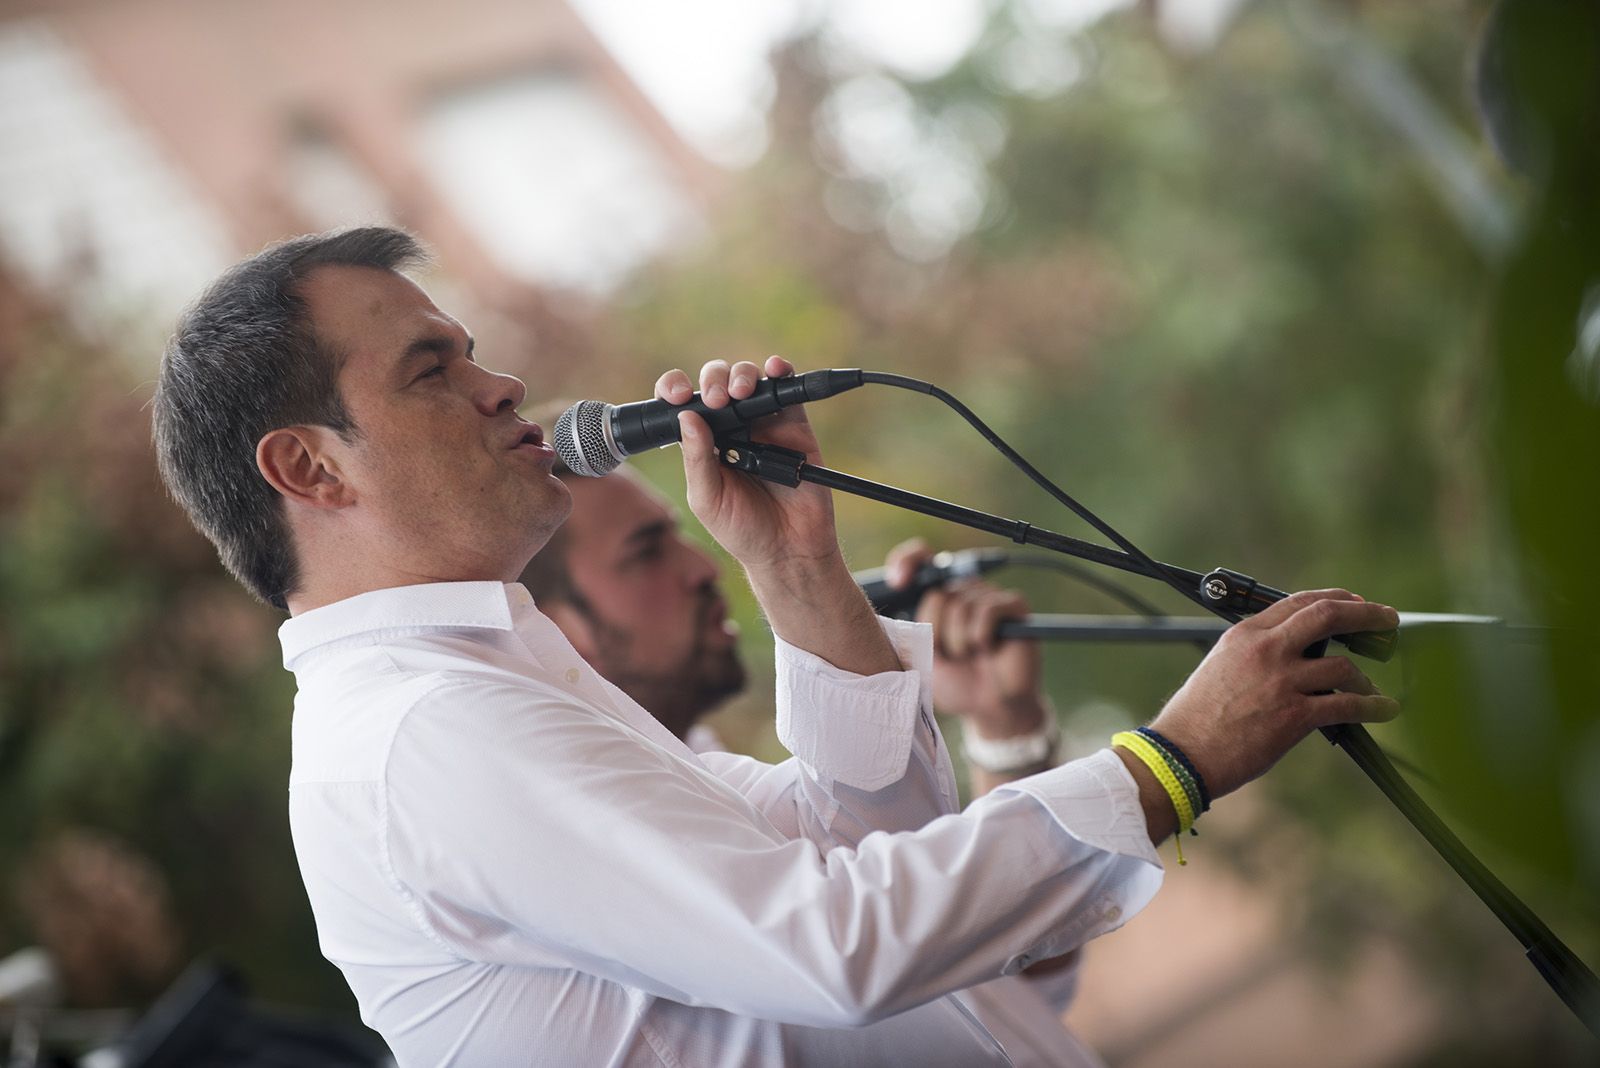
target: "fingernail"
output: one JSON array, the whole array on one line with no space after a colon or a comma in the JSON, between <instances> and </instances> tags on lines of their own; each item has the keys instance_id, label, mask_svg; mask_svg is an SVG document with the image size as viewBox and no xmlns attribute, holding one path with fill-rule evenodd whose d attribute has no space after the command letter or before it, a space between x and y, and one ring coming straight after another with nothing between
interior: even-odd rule
<instances>
[{"instance_id":1,"label":"fingernail","mask_svg":"<svg viewBox=\"0 0 1600 1068\"><path fill-rule=\"evenodd\" d=\"M734 378L730 384L730 388L738 388L742 390L750 388L754 384L752 379L748 376L742 375Z\"/></svg>"}]
</instances>

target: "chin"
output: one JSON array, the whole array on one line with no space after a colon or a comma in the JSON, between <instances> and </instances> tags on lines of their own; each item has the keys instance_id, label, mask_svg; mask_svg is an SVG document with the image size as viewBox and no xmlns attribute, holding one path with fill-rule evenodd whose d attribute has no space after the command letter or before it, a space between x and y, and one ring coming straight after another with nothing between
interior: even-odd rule
<instances>
[{"instance_id":1,"label":"chin","mask_svg":"<svg viewBox=\"0 0 1600 1068\"><path fill-rule=\"evenodd\" d=\"M546 473L544 477L551 488L550 499L544 503L544 509L554 517L553 522L558 525L570 516L573 506L570 489L566 482L552 473Z\"/></svg>"},{"instance_id":2,"label":"chin","mask_svg":"<svg viewBox=\"0 0 1600 1068\"><path fill-rule=\"evenodd\" d=\"M555 488L548 494L543 494L537 499L524 505L519 512L526 518L521 527L536 539L536 548L541 548L569 517L572 511L572 499L566 485L552 475L546 475Z\"/></svg>"},{"instance_id":3,"label":"chin","mask_svg":"<svg viewBox=\"0 0 1600 1068\"><path fill-rule=\"evenodd\" d=\"M704 690L716 694L718 701L733 697L743 690L747 681L747 674L743 663L731 648L726 654L715 657L701 673L701 685Z\"/></svg>"}]
</instances>

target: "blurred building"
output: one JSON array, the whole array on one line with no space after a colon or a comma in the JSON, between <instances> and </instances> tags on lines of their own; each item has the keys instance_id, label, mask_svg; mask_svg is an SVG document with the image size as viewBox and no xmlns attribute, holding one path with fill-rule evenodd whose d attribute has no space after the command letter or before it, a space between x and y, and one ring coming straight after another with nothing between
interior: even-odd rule
<instances>
[{"instance_id":1,"label":"blurred building","mask_svg":"<svg viewBox=\"0 0 1600 1068\"><path fill-rule=\"evenodd\" d=\"M481 307L538 309L541 291L603 292L629 270L691 230L716 182L715 171L683 143L564 0L467 0L446 6L422 0L283 0L270 4L217 3L212 0L9 0L0 11L0 268L90 327L144 317L163 323L217 271L240 255L285 235L359 222L392 221L416 230L436 249L448 276Z\"/></svg>"}]
</instances>

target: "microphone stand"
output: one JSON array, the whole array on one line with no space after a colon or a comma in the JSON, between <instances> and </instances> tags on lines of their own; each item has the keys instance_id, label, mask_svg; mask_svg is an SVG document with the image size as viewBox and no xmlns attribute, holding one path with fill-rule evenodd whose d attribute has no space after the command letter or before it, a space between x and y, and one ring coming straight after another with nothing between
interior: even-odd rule
<instances>
[{"instance_id":1,"label":"microphone stand","mask_svg":"<svg viewBox=\"0 0 1600 1068\"><path fill-rule=\"evenodd\" d=\"M1136 642L1213 643L1232 625L1221 619L1196 616L1159 616L1148 618L1109 614L1054 614L1044 613L1002 622L996 630L999 637L1009 639L1109 642ZM1545 627L1508 624L1498 617L1478 615L1400 612L1400 631L1454 627L1491 627L1511 640L1533 640L1549 631Z\"/></svg>"},{"instance_id":2,"label":"microphone stand","mask_svg":"<svg viewBox=\"0 0 1600 1068\"><path fill-rule=\"evenodd\" d=\"M1169 642L1208 646L1216 642L1231 624L1216 618L1166 616L1151 618L1121 615L1085 614L1032 614L1022 619L1001 621L997 629L997 637L1004 639L1104 642Z\"/></svg>"},{"instance_id":3,"label":"microphone stand","mask_svg":"<svg viewBox=\"0 0 1600 1068\"><path fill-rule=\"evenodd\" d=\"M1164 581L1177 577L1191 588L1190 599L1225 618L1237 613L1255 613L1288 595L1243 574L1222 568L1203 573L1158 562L1148 565L1127 553L1015 520L1001 517L808 463L801 452L770 444L751 442L741 429L715 438L724 464L775 483L795 488L803 481L939 518L1016 541ZM1343 724L1320 729L1329 742L1343 750L1521 943L1530 962L1585 1027L1600 1040L1600 980L1544 923L1467 849L1401 776L1361 724ZM1353 652L1387 662L1395 651L1396 632L1373 632L1333 637ZM1322 656L1325 641L1307 651L1308 656Z\"/></svg>"}]
</instances>

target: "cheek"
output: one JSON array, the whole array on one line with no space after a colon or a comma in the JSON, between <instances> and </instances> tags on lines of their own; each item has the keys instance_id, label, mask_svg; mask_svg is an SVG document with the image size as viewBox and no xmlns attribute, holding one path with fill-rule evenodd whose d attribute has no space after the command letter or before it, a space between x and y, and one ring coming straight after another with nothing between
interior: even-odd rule
<instances>
[{"instance_id":1,"label":"cheek","mask_svg":"<svg viewBox=\"0 0 1600 1068\"><path fill-rule=\"evenodd\" d=\"M675 631L680 628L679 618L684 614L683 597L677 584L666 578L642 578L619 589L616 607L619 614L635 624Z\"/></svg>"},{"instance_id":2,"label":"cheek","mask_svg":"<svg viewBox=\"0 0 1600 1068\"><path fill-rule=\"evenodd\" d=\"M650 636L653 645L676 645L691 637L695 604L693 598L686 595L681 582L669 574L658 573L651 575L642 575L612 583L603 595L591 586L590 599L607 619L633 632Z\"/></svg>"}]
</instances>

